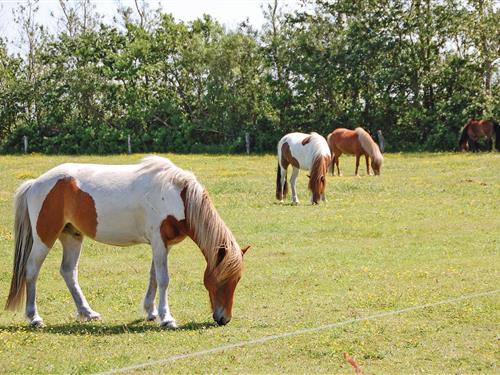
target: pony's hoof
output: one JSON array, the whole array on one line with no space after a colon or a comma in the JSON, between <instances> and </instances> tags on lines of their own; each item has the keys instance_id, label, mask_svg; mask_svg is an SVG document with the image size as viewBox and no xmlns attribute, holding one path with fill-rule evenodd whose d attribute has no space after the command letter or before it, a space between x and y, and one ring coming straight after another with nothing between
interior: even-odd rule
<instances>
[{"instance_id":1,"label":"pony's hoof","mask_svg":"<svg viewBox=\"0 0 500 375\"><path fill-rule=\"evenodd\" d=\"M291 203L293 204L291 205L295 206L299 205L300 202L298 201L296 201Z\"/></svg>"},{"instance_id":2,"label":"pony's hoof","mask_svg":"<svg viewBox=\"0 0 500 375\"><path fill-rule=\"evenodd\" d=\"M279 203L280 204L284 204L284 200L280 200Z\"/></svg>"},{"instance_id":3,"label":"pony's hoof","mask_svg":"<svg viewBox=\"0 0 500 375\"><path fill-rule=\"evenodd\" d=\"M146 318L146 321L150 321L151 322L156 320L158 316L157 314L148 314Z\"/></svg>"},{"instance_id":4,"label":"pony's hoof","mask_svg":"<svg viewBox=\"0 0 500 375\"><path fill-rule=\"evenodd\" d=\"M77 316L79 320L86 321L92 321L101 320L101 315L98 313L94 311L89 311L91 312L81 312L77 313Z\"/></svg>"},{"instance_id":5,"label":"pony's hoof","mask_svg":"<svg viewBox=\"0 0 500 375\"><path fill-rule=\"evenodd\" d=\"M162 321L160 324L160 326L165 328L172 329L176 329L178 327L176 321L174 320L168 320L166 321Z\"/></svg>"},{"instance_id":6,"label":"pony's hoof","mask_svg":"<svg viewBox=\"0 0 500 375\"><path fill-rule=\"evenodd\" d=\"M38 329L46 327L42 319L40 318L36 319L35 319L30 322L30 327Z\"/></svg>"}]
</instances>

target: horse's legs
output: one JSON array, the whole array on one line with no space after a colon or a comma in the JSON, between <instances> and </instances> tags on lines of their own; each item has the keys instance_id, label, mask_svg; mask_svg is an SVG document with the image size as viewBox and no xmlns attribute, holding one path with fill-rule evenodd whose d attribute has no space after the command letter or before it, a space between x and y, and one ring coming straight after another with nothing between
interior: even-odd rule
<instances>
[{"instance_id":1,"label":"horse's legs","mask_svg":"<svg viewBox=\"0 0 500 375\"><path fill-rule=\"evenodd\" d=\"M156 319L158 315L158 311L155 305L155 301L154 301L157 289L156 274L154 264L154 259L151 264L150 272L150 276L148 288L145 296L143 305L145 311L147 315L147 320L152 321Z\"/></svg>"},{"instance_id":2,"label":"horse's legs","mask_svg":"<svg viewBox=\"0 0 500 375\"><path fill-rule=\"evenodd\" d=\"M366 153L365 155L366 166L367 174L368 175L370 175L369 161L369 157Z\"/></svg>"},{"instance_id":3,"label":"horse's legs","mask_svg":"<svg viewBox=\"0 0 500 375\"><path fill-rule=\"evenodd\" d=\"M159 296L158 312L160 319L160 325L169 328L175 328L177 327L175 319L172 316L169 309L167 292L169 280L167 259L168 257L168 251L159 235L155 240L152 241L153 259Z\"/></svg>"},{"instance_id":4,"label":"horse's legs","mask_svg":"<svg viewBox=\"0 0 500 375\"><path fill-rule=\"evenodd\" d=\"M35 327L42 327L44 326L42 318L38 314L36 303L36 283L40 269L48 253L49 249L45 244L38 239L34 238L33 244L26 266L26 306L25 310L26 316L30 322L31 325Z\"/></svg>"},{"instance_id":5,"label":"horse's legs","mask_svg":"<svg viewBox=\"0 0 500 375\"><path fill-rule=\"evenodd\" d=\"M293 204L299 204L299 200L297 195L296 186L296 182L299 172L299 168L293 167L292 173L291 176L290 181L292 196L292 200Z\"/></svg>"},{"instance_id":6,"label":"horse's legs","mask_svg":"<svg viewBox=\"0 0 500 375\"><path fill-rule=\"evenodd\" d=\"M282 167L280 163L281 182L280 180L281 186L280 184L281 190L281 195L282 199L281 199L280 203L283 203L285 196L285 185L286 183L288 166L285 168Z\"/></svg>"},{"instance_id":7,"label":"horse's legs","mask_svg":"<svg viewBox=\"0 0 500 375\"><path fill-rule=\"evenodd\" d=\"M82 237L63 232L59 237L59 239L63 247L63 256L60 268L60 274L64 279L69 290L74 300L77 310L78 317L84 320L99 320L101 315L93 310L88 303L78 283L78 262L81 251L82 243Z\"/></svg>"},{"instance_id":8,"label":"horse's legs","mask_svg":"<svg viewBox=\"0 0 500 375\"><path fill-rule=\"evenodd\" d=\"M360 154L356 154L356 163L355 176L359 176L358 172L360 159Z\"/></svg>"},{"instance_id":9,"label":"horse's legs","mask_svg":"<svg viewBox=\"0 0 500 375\"><path fill-rule=\"evenodd\" d=\"M335 161L337 168L337 174L338 176L342 176L342 173L340 172L339 165L339 157L341 156L341 152L336 152L335 155Z\"/></svg>"}]
</instances>

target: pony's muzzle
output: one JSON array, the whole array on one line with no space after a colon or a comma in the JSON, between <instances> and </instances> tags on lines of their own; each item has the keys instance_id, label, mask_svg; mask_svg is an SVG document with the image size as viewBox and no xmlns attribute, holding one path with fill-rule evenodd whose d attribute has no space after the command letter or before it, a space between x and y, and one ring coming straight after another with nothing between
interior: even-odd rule
<instances>
[{"instance_id":1,"label":"pony's muzzle","mask_svg":"<svg viewBox=\"0 0 500 375\"><path fill-rule=\"evenodd\" d=\"M224 309L219 308L214 311L213 316L214 321L220 326L226 325L231 319L229 316L229 318L225 316Z\"/></svg>"},{"instance_id":2,"label":"pony's muzzle","mask_svg":"<svg viewBox=\"0 0 500 375\"><path fill-rule=\"evenodd\" d=\"M227 324L230 320L231 319L227 319L223 316L217 319L215 315L215 313L213 317L213 318L219 326L223 326Z\"/></svg>"}]
</instances>

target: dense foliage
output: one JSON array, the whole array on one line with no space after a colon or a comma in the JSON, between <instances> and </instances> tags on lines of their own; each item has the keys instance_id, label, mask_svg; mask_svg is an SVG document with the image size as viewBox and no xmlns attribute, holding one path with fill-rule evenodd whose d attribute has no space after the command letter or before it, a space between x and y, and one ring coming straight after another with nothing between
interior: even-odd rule
<instances>
[{"instance_id":1,"label":"dense foliage","mask_svg":"<svg viewBox=\"0 0 500 375\"><path fill-rule=\"evenodd\" d=\"M27 6L19 10L17 21L26 34L29 50L24 57L9 55L5 41L0 40L0 152L21 152L23 135L29 136L30 151L50 153L114 153L127 151L127 136L131 136L133 151L218 152L240 152L244 150L245 132L250 132L253 151L272 151L282 134L292 131L317 131L325 135L337 127L363 126L373 131L382 129L389 150L451 150L456 148L458 132L469 117L487 118L500 116L499 44L500 36L499 13L492 0L361 0L310 1L302 10L287 14L281 13L277 2L265 8L267 23L259 32L242 22L238 30L227 31L209 15L189 23L178 22L170 15L137 8L140 18L134 19L132 9L120 10L122 24L108 25L100 23L97 15L87 10L81 18L70 2L60 0L66 16L57 34L51 35L33 22ZM85 6L89 0L79 0Z\"/></svg>"}]
</instances>

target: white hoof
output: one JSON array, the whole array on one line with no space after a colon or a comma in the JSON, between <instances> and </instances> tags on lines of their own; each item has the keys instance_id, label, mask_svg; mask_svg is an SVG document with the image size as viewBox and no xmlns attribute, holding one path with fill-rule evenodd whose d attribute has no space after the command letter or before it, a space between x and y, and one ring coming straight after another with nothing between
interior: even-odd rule
<instances>
[{"instance_id":1,"label":"white hoof","mask_svg":"<svg viewBox=\"0 0 500 375\"><path fill-rule=\"evenodd\" d=\"M146 319L148 321L154 321L158 318L158 314L156 313L148 313Z\"/></svg>"},{"instance_id":2,"label":"white hoof","mask_svg":"<svg viewBox=\"0 0 500 375\"><path fill-rule=\"evenodd\" d=\"M178 327L176 321L174 320L165 320L160 323L160 326L165 328L174 329Z\"/></svg>"},{"instance_id":3,"label":"white hoof","mask_svg":"<svg viewBox=\"0 0 500 375\"><path fill-rule=\"evenodd\" d=\"M101 320L101 315L98 313L94 311L89 311L87 312L79 312L77 313L77 317L79 320L86 321L90 321Z\"/></svg>"},{"instance_id":4,"label":"white hoof","mask_svg":"<svg viewBox=\"0 0 500 375\"><path fill-rule=\"evenodd\" d=\"M31 327L36 328L41 328L45 327L45 325L43 321L40 317L35 317L30 323Z\"/></svg>"}]
</instances>

